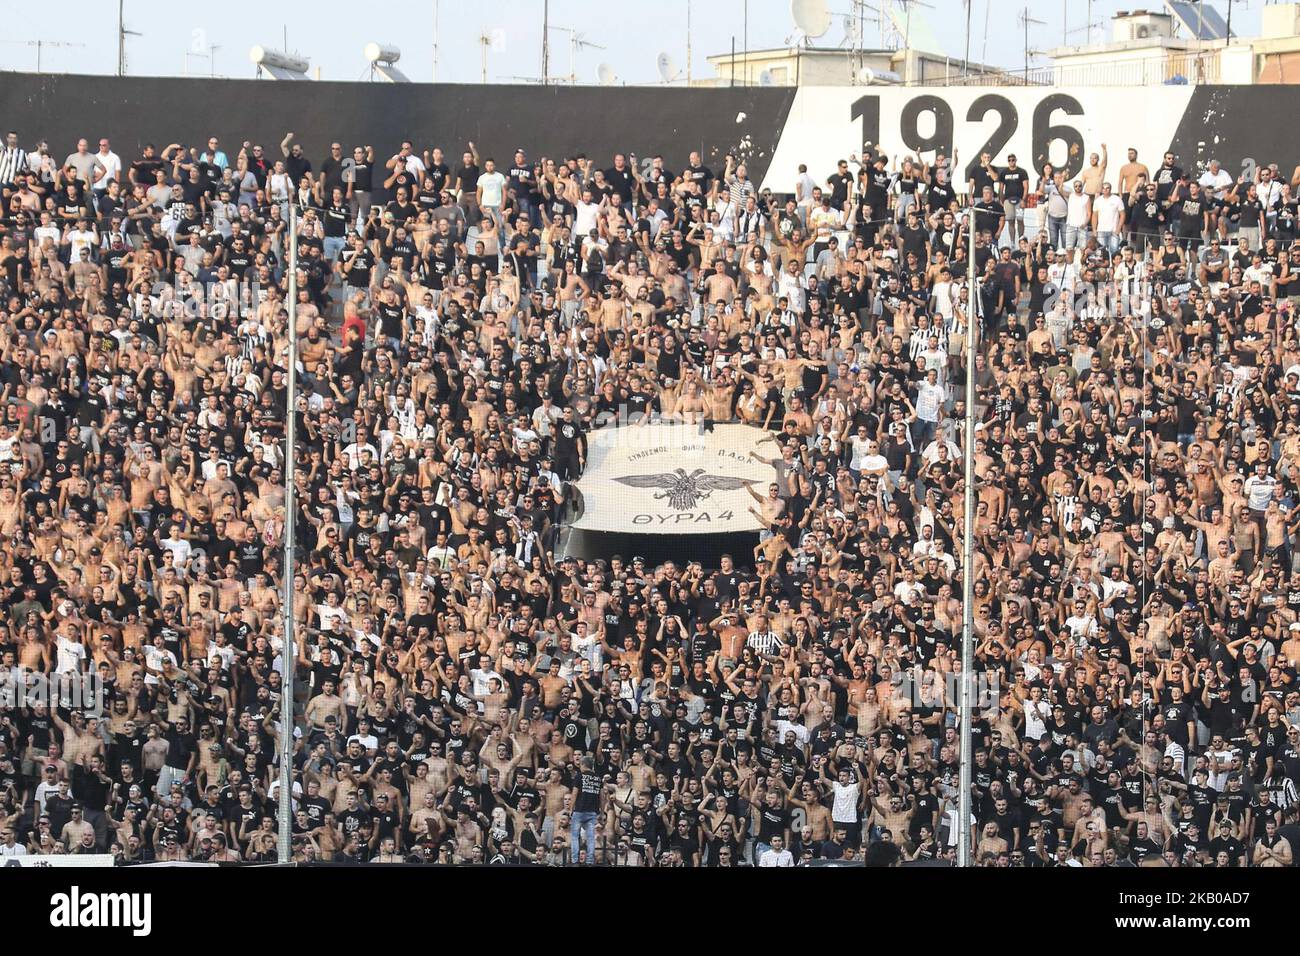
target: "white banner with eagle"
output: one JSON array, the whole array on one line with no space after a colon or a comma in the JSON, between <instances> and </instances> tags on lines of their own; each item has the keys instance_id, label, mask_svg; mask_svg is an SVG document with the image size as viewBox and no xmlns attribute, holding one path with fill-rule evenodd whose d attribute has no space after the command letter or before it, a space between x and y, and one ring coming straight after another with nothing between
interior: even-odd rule
<instances>
[{"instance_id":1,"label":"white banner with eagle","mask_svg":"<svg viewBox=\"0 0 1300 956\"><path fill-rule=\"evenodd\" d=\"M650 534L688 534L750 532L761 530L756 504L747 489L762 497L775 476L773 468L752 455L772 460L778 453L774 443L758 444L768 433L758 428L738 424L696 425L657 423L604 428L588 434L587 468L577 483L581 511L571 526L580 530Z\"/></svg>"}]
</instances>

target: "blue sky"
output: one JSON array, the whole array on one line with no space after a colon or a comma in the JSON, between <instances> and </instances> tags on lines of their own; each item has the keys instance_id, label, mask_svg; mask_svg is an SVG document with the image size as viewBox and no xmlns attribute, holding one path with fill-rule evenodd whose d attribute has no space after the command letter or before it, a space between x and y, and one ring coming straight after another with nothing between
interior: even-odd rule
<instances>
[{"instance_id":1,"label":"blue sky","mask_svg":"<svg viewBox=\"0 0 1300 956\"><path fill-rule=\"evenodd\" d=\"M215 73L235 78L254 75L247 51L256 43L278 48L287 27L289 48L309 57L327 80L359 80L367 74L361 48L370 39L402 48L401 68L415 81L431 80L434 0L390 0L360 9L389 11L387 16L371 16L374 27L357 26L357 5L327 0L311 3L223 0L220 4L182 5L170 0L126 0L126 26L144 35L128 38L129 72L141 75L206 74L211 68L207 56L185 56L188 50L203 53L215 45ZM550 24L575 29L606 49L580 49L575 67L579 82L593 83L599 62L609 63L624 83L657 82L656 54L664 50L686 67L686 0L593 3L586 0L550 0ZM508 76L536 77L540 70L542 0L508 0L479 4L440 0L438 80L450 82L479 82L481 71L480 35L497 38L488 56L488 81L509 83ZM76 4L76 18L31 17L31 4L0 0L0 18L8 29L0 45L0 69L31 71L35 68L36 50L20 42L39 39L83 45L42 49L42 65L45 71L110 74L116 70L116 3ZM1109 36L1109 16L1118 9L1162 8L1158 0L1040 0L1030 8L1044 24L1032 26L1030 45L1044 50L1062 44L1064 23L1071 44L1083 43L1090 5L1096 40ZM1023 32L1016 18L1023 4L1014 0L973 0L971 58L1015 69L1023 62ZM692 65L695 78L712 75L706 56L728 52L734 33L738 50L743 47L744 0L692 0ZM912 37L920 41L928 27L938 52L961 58L965 40L965 0L923 0L928 6L914 6ZM792 31L789 0L748 0L748 40L750 48L781 46ZM1257 30L1263 0L1234 0L1233 31L1247 36ZM568 33L551 31L551 73L568 75L571 59ZM842 16L852 10L852 0L827 0L835 16L832 27L816 45L837 46L844 36ZM879 40L879 28L869 20L866 33L869 46ZM1228 0L1216 0L1221 14Z\"/></svg>"}]
</instances>

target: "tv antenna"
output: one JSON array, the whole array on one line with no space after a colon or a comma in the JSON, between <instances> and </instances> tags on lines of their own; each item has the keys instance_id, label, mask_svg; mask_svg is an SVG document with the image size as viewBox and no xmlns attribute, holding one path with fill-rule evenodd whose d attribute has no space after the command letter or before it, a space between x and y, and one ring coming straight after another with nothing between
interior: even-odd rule
<instances>
[{"instance_id":1,"label":"tv antenna","mask_svg":"<svg viewBox=\"0 0 1300 956\"><path fill-rule=\"evenodd\" d=\"M573 28L557 26L550 26L549 29L568 34L570 51L570 72L566 78L571 85L577 85L577 71L576 62L579 51L585 49L605 50L603 46L587 40L584 34Z\"/></svg>"},{"instance_id":2,"label":"tv antenna","mask_svg":"<svg viewBox=\"0 0 1300 956\"><path fill-rule=\"evenodd\" d=\"M45 47L55 47L59 48L70 47L84 47L86 44L38 39L29 41L11 40L0 41L6 44L32 47L36 48L36 73L42 72L42 52Z\"/></svg>"},{"instance_id":3,"label":"tv antenna","mask_svg":"<svg viewBox=\"0 0 1300 956\"><path fill-rule=\"evenodd\" d=\"M1093 30L1096 28L1104 28L1105 24L1103 21L1094 21L1086 24L1075 27L1064 32L1067 37L1086 31L1086 44L1091 46L1092 42Z\"/></svg>"},{"instance_id":4,"label":"tv antenna","mask_svg":"<svg viewBox=\"0 0 1300 956\"><path fill-rule=\"evenodd\" d=\"M485 31L479 35L478 42L480 46L481 62L481 82L486 85L488 81L487 74L488 51L499 52L505 48L505 31L501 28L495 28L490 31Z\"/></svg>"},{"instance_id":5,"label":"tv antenna","mask_svg":"<svg viewBox=\"0 0 1300 956\"><path fill-rule=\"evenodd\" d=\"M196 49L192 47L185 52L185 75L190 75L190 60L196 57L201 60L208 60L208 77L217 77L217 51L222 48L220 43L211 43L208 47Z\"/></svg>"},{"instance_id":6,"label":"tv antenna","mask_svg":"<svg viewBox=\"0 0 1300 956\"><path fill-rule=\"evenodd\" d=\"M1029 79L1029 63L1031 55L1037 55L1040 51L1031 49L1029 41L1029 33L1031 25L1045 25L1045 21L1034 18L1030 15L1029 8L1025 7L1018 16L1018 21L1023 26L1024 44L1024 82L1027 86Z\"/></svg>"},{"instance_id":7,"label":"tv antenna","mask_svg":"<svg viewBox=\"0 0 1300 956\"><path fill-rule=\"evenodd\" d=\"M126 36L142 36L140 32L126 29L124 18L124 0L119 0L118 5L118 66L117 75L121 77L126 75L127 69Z\"/></svg>"}]
</instances>

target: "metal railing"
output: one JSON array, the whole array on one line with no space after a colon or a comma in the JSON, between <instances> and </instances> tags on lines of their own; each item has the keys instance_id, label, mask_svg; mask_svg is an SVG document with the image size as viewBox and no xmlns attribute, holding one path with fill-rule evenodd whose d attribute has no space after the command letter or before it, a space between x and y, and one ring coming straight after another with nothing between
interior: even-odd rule
<instances>
[{"instance_id":1,"label":"metal railing","mask_svg":"<svg viewBox=\"0 0 1300 956\"><path fill-rule=\"evenodd\" d=\"M1169 84L1187 84L1194 85L1219 83L1220 74L1218 51L1100 61L1077 64L1066 63L991 73L974 73L965 77L955 70L925 76L909 85L934 86L1150 86Z\"/></svg>"}]
</instances>

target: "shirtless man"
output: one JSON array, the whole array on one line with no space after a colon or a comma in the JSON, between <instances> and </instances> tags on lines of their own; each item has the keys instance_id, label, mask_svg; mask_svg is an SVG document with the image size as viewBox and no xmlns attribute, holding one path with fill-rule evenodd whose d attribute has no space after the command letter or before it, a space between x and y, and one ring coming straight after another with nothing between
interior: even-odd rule
<instances>
[{"instance_id":1,"label":"shirtless man","mask_svg":"<svg viewBox=\"0 0 1300 956\"><path fill-rule=\"evenodd\" d=\"M1146 181L1150 181L1150 171L1146 165L1137 161L1138 153L1135 148L1130 147L1127 151L1127 162L1121 167L1119 175L1119 187L1118 191L1121 198L1127 199L1138 182L1139 177L1143 177Z\"/></svg>"}]
</instances>

